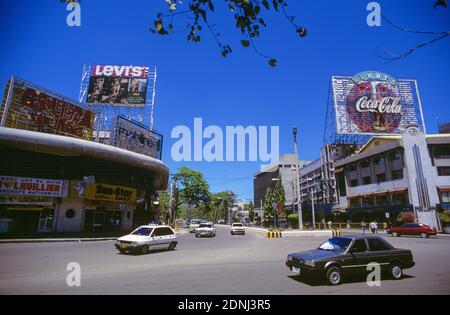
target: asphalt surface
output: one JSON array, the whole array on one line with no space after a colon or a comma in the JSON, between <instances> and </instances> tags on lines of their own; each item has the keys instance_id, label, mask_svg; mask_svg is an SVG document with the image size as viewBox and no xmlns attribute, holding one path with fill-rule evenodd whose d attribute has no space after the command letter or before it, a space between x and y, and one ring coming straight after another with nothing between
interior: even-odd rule
<instances>
[{"instance_id":1,"label":"asphalt surface","mask_svg":"<svg viewBox=\"0 0 450 315\"><path fill-rule=\"evenodd\" d=\"M416 238L395 238L384 236L395 247L412 249L417 266L405 271L406 277L399 281L384 279L379 287L368 287L364 277L353 278L338 287L332 287L313 279L303 280L286 268L284 263L288 253L315 248L328 237L314 237L267 239L261 233L249 232L244 236L232 236L227 228L219 227L215 238L196 239L193 234L185 234L178 237L179 244L175 251L160 251L142 255L121 255L115 249L112 241L93 242L0 244L0 294L173 294L190 295L213 294L261 295L288 294L450 294L450 288L450 237L443 237L426 239ZM78 262L81 267L81 287L69 287L66 283L66 277L70 272L66 268L69 262Z\"/></svg>"}]
</instances>

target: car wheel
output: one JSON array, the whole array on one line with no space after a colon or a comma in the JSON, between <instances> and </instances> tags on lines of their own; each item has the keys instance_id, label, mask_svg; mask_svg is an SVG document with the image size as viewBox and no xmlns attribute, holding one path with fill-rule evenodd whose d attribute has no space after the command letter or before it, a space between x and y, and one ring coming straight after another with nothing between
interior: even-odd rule
<instances>
[{"instance_id":1,"label":"car wheel","mask_svg":"<svg viewBox=\"0 0 450 315\"><path fill-rule=\"evenodd\" d=\"M426 238L429 236L425 233L422 233L420 234L422 238Z\"/></svg>"},{"instance_id":2,"label":"car wheel","mask_svg":"<svg viewBox=\"0 0 450 315\"><path fill-rule=\"evenodd\" d=\"M400 265L396 263L392 263L394 264L391 264L390 269L389 267L390 274L393 279L398 280L402 278L403 277L403 273L402 269Z\"/></svg>"},{"instance_id":3,"label":"car wheel","mask_svg":"<svg viewBox=\"0 0 450 315\"><path fill-rule=\"evenodd\" d=\"M331 285L338 285L341 283L342 279L342 274L340 268L336 267L332 267L328 269L326 273L328 283Z\"/></svg>"},{"instance_id":4,"label":"car wheel","mask_svg":"<svg viewBox=\"0 0 450 315\"><path fill-rule=\"evenodd\" d=\"M176 243L172 242L171 242L168 249L170 250L174 250L176 247Z\"/></svg>"},{"instance_id":5,"label":"car wheel","mask_svg":"<svg viewBox=\"0 0 450 315\"><path fill-rule=\"evenodd\" d=\"M198 238L200 236L197 234L195 234L195 237Z\"/></svg>"},{"instance_id":6,"label":"car wheel","mask_svg":"<svg viewBox=\"0 0 450 315\"><path fill-rule=\"evenodd\" d=\"M140 250L140 254L143 254L141 255L148 253L149 248L148 245L143 245Z\"/></svg>"},{"instance_id":7,"label":"car wheel","mask_svg":"<svg viewBox=\"0 0 450 315\"><path fill-rule=\"evenodd\" d=\"M397 232L393 232L392 235L393 237L397 237L398 235L398 233Z\"/></svg>"}]
</instances>

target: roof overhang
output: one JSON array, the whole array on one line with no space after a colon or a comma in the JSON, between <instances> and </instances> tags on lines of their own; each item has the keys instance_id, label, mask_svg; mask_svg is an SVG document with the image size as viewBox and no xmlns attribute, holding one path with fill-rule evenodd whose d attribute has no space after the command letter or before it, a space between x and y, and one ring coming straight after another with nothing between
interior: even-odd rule
<instances>
[{"instance_id":1,"label":"roof overhang","mask_svg":"<svg viewBox=\"0 0 450 315\"><path fill-rule=\"evenodd\" d=\"M76 138L24 130L10 128L0 127L0 143L6 146L22 150L26 150L35 152L61 156L81 156L110 161L136 168L152 173L154 188L158 190L166 189L168 180L169 168L161 161L147 156L122 149L108 145Z\"/></svg>"}]
</instances>

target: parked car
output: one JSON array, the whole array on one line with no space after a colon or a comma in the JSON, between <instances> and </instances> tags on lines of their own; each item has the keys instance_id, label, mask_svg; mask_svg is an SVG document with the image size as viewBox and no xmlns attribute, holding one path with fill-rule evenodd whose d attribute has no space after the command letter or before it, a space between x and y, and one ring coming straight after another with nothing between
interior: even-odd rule
<instances>
[{"instance_id":1,"label":"parked car","mask_svg":"<svg viewBox=\"0 0 450 315\"><path fill-rule=\"evenodd\" d=\"M207 222L209 223L201 223L197 229L195 231L195 236L197 237L201 237L205 236L210 237L215 237L216 233L216 230L211 222Z\"/></svg>"},{"instance_id":2,"label":"parked car","mask_svg":"<svg viewBox=\"0 0 450 315\"><path fill-rule=\"evenodd\" d=\"M381 237L375 236L355 236L353 237L333 237L314 250L289 254L287 257L286 266L296 273L301 275L316 274L326 279L330 285L337 285L342 282L343 276L353 273L367 273L367 265L373 262L379 264L383 272L388 272L393 279L402 279L404 269L412 268L415 264L411 250L399 249L395 248Z\"/></svg>"},{"instance_id":3,"label":"parked car","mask_svg":"<svg viewBox=\"0 0 450 315\"><path fill-rule=\"evenodd\" d=\"M245 228L242 223L233 223L230 230L231 235L242 234L240 235L245 235Z\"/></svg>"},{"instance_id":4,"label":"parked car","mask_svg":"<svg viewBox=\"0 0 450 315\"><path fill-rule=\"evenodd\" d=\"M419 235L423 238L427 238L432 235L436 235L437 234L437 230L424 224L410 223L408 223L401 226L402 227L397 227L388 229L388 233L395 237L403 235L415 235L419 236Z\"/></svg>"},{"instance_id":5,"label":"parked car","mask_svg":"<svg viewBox=\"0 0 450 315\"><path fill-rule=\"evenodd\" d=\"M116 249L121 253L137 253L144 254L151 250L163 249L174 250L177 245L177 239L176 234L170 226L158 225L159 226L151 225L148 225L139 227L128 235L118 238L115 244Z\"/></svg>"},{"instance_id":6,"label":"parked car","mask_svg":"<svg viewBox=\"0 0 450 315\"><path fill-rule=\"evenodd\" d=\"M202 220L197 219L193 219L190 221L189 228L190 233L194 233L196 229L197 229L202 221Z\"/></svg>"}]
</instances>

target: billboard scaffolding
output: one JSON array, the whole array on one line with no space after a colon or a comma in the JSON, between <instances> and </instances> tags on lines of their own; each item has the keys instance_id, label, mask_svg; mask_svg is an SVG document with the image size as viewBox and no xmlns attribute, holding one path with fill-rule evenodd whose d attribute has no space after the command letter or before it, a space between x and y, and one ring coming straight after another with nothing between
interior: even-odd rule
<instances>
[{"instance_id":1,"label":"billboard scaffolding","mask_svg":"<svg viewBox=\"0 0 450 315\"><path fill-rule=\"evenodd\" d=\"M99 128L96 134L97 138L102 138L109 139L110 135L111 126L115 117L119 116L123 116L131 120L148 127L153 131L154 125L154 110L156 79L157 74L155 66L111 65L85 65L83 69L80 88L79 101L86 103L91 107L95 108L98 112L95 118L96 124Z\"/></svg>"}]
</instances>

